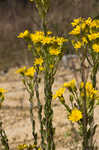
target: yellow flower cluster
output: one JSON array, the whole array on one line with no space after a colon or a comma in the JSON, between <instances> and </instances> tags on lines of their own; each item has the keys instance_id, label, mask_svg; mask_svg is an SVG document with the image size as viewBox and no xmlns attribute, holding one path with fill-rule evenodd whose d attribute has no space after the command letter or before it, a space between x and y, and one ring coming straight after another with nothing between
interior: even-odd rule
<instances>
[{"instance_id":1,"label":"yellow flower cluster","mask_svg":"<svg viewBox=\"0 0 99 150\"><path fill-rule=\"evenodd\" d=\"M76 83L75 79L74 79L66 83L64 83L64 84L61 89L60 87L53 96L53 99L55 99L59 97L60 99L62 97L64 93L66 88L71 89L72 89L72 90L76 88Z\"/></svg>"},{"instance_id":2,"label":"yellow flower cluster","mask_svg":"<svg viewBox=\"0 0 99 150\"><path fill-rule=\"evenodd\" d=\"M87 97L91 99L96 98L94 99L99 99L99 91L94 89L91 82L87 82L85 86L86 92ZM80 89L84 89L83 88L84 86L84 83L82 81L80 84ZM83 94L82 90L81 91L81 96L84 96L84 92Z\"/></svg>"},{"instance_id":3,"label":"yellow flower cluster","mask_svg":"<svg viewBox=\"0 0 99 150\"><path fill-rule=\"evenodd\" d=\"M35 33L31 33L30 36L31 41L35 44L41 42L44 36L44 33L40 31L38 32L37 30Z\"/></svg>"},{"instance_id":4,"label":"yellow flower cluster","mask_svg":"<svg viewBox=\"0 0 99 150\"><path fill-rule=\"evenodd\" d=\"M15 72L18 73L19 73L28 77L33 77L35 72L35 68L33 67L31 67L27 69L26 67L23 67L19 69Z\"/></svg>"},{"instance_id":5,"label":"yellow flower cluster","mask_svg":"<svg viewBox=\"0 0 99 150\"><path fill-rule=\"evenodd\" d=\"M76 122L83 118L82 112L76 108L74 108L69 116L69 120L73 121L71 122Z\"/></svg>"},{"instance_id":6,"label":"yellow flower cluster","mask_svg":"<svg viewBox=\"0 0 99 150\"><path fill-rule=\"evenodd\" d=\"M86 89L86 93L88 98L89 96L92 100L93 96L95 99L97 96L98 93L99 95L99 91L94 89L91 82L87 82L85 87Z\"/></svg>"},{"instance_id":7,"label":"yellow flower cluster","mask_svg":"<svg viewBox=\"0 0 99 150\"><path fill-rule=\"evenodd\" d=\"M39 148L38 149L36 147L38 146L34 145L28 144L30 145L25 144L21 144L19 145L18 146L18 150L22 150L31 149L31 150L36 148L37 150L42 150Z\"/></svg>"},{"instance_id":8,"label":"yellow flower cluster","mask_svg":"<svg viewBox=\"0 0 99 150\"><path fill-rule=\"evenodd\" d=\"M33 34L33 33L30 35L31 39L34 44L39 43L41 43L43 45L48 44L52 44L57 43L58 46L59 44L59 46L63 44L65 42L67 42L67 39L65 39L62 37L48 36L50 35L48 31L48 35L46 37L43 32L38 32L40 31L37 32Z\"/></svg>"},{"instance_id":9,"label":"yellow flower cluster","mask_svg":"<svg viewBox=\"0 0 99 150\"><path fill-rule=\"evenodd\" d=\"M89 17L90 18L86 19L79 17L81 18L74 19L73 23L72 21L73 30L68 34L75 36L76 36L76 40L73 40L72 43L75 49L78 49L85 46L86 45L90 43L88 42L92 42L89 44L91 45L94 52L98 53L99 51L99 42L96 40L99 39L99 20L93 20Z\"/></svg>"},{"instance_id":10,"label":"yellow flower cluster","mask_svg":"<svg viewBox=\"0 0 99 150\"><path fill-rule=\"evenodd\" d=\"M21 33L16 37L21 38L30 37L31 41L35 44L40 43L43 45L47 44L51 44L55 43L59 46L61 46L63 43L68 41L68 40L62 37L49 36L53 33L50 31L47 32L47 36L44 35L44 32L40 31L36 31L33 33L29 33L29 31L27 30L25 30L24 33Z\"/></svg>"}]
</instances>

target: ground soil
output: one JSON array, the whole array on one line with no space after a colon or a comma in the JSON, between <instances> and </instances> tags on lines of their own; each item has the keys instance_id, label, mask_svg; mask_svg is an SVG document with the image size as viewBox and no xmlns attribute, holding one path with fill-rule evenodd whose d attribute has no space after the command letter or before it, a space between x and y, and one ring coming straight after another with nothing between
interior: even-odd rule
<instances>
[{"instance_id":1,"label":"ground soil","mask_svg":"<svg viewBox=\"0 0 99 150\"><path fill-rule=\"evenodd\" d=\"M8 137L10 148L12 150L17 150L17 146L22 143L29 144L33 142L32 135L32 129L29 115L29 107L28 94L25 89L22 82L21 83L21 78L20 76L15 74L15 70L18 68L11 68L6 74L2 72L0 76L0 87L7 89L8 91L5 95L5 100L0 111L0 116L2 120L3 124L3 128L4 128ZM80 145L80 138L77 134L77 129L78 128L74 129L75 123L74 125L69 122L67 118L67 114L64 108L60 103L58 100L53 100L52 106L53 106L54 115L53 124L56 129L55 137L56 149L59 150L73 150L78 149L76 150L81 150ZM79 83L79 75L80 74L75 71L73 71L73 69L70 65L70 68L60 66L57 73L54 85L53 86L53 90L55 93L55 90L61 86L65 81L68 81L75 77ZM39 134L39 123L37 115L37 110L36 97L34 97L34 116L36 120L36 130ZM43 80L40 86L40 97L43 104L44 104L43 84ZM95 110L95 121L98 125L99 123L99 115L98 117L99 111L99 105ZM96 142L99 149L99 128L98 126L95 136ZM65 98L68 103L68 95L66 91ZM98 86L99 84L99 74L98 72L97 78ZM3 149L0 143L0 150L4 150ZM39 142L40 140L40 135L38 134Z\"/></svg>"}]
</instances>

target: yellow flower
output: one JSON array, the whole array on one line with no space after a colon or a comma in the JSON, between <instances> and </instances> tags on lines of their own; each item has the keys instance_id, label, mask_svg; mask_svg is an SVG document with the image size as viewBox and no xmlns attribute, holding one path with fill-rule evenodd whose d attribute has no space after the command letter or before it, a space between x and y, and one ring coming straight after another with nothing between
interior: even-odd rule
<instances>
[{"instance_id":1,"label":"yellow flower","mask_svg":"<svg viewBox=\"0 0 99 150\"><path fill-rule=\"evenodd\" d=\"M82 112L76 108L74 108L69 116L69 120L73 121L71 122L76 122L83 118Z\"/></svg>"},{"instance_id":2,"label":"yellow flower","mask_svg":"<svg viewBox=\"0 0 99 150\"><path fill-rule=\"evenodd\" d=\"M25 30L24 33L20 33L17 37L19 38L23 38L28 37L29 33L29 31L27 30Z\"/></svg>"},{"instance_id":3,"label":"yellow flower","mask_svg":"<svg viewBox=\"0 0 99 150\"><path fill-rule=\"evenodd\" d=\"M91 82L86 82L85 88L86 90L86 96L91 99L94 99L92 98L97 99L98 97L99 91L94 89ZM84 87L84 82L81 82L80 85L80 94L83 98L84 94L84 91L82 91Z\"/></svg>"},{"instance_id":4,"label":"yellow flower","mask_svg":"<svg viewBox=\"0 0 99 150\"><path fill-rule=\"evenodd\" d=\"M84 22L82 22L81 25L80 25L82 30L84 30L86 27L86 23Z\"/></svg>"},{"instance_id":5,"label":"yellow flower","mask_svg":"<svg viewBox=\"0 0 99 150\"><path fill-rule=\"evenodd\" d=\"M49 51L50 54L53 55L57 55L61 53L61 50L53 48L50 48Z\"/></svg>"},{"instance_id":6,"label":"yellow flower","mask_svg":"<svg viewBox=\"0 0 99 150\"><path fill-rule=\"evenodd\" d=\"M35 44L41 42L43 40L44 36L42 32L35 32L37 33L32 34L34 33L30 34L30 37L33 43Z\"/></svg>"},{"instance_id":7,"label":"yellow flower","mask_svg":"<svg viewBox=\"0 0 99 150\"><path fill-rule=\"evenodd\" d=\"M50 67L51 69L55 67L54 66L53 64L50 64Z\"/></svg>"},{"instance_id":8,"label":"yellow flower","mask_svg":"<svg viewBox=\"0 0 99 150\"><path fill-rule=\"evenodd\" d=\"M48 31L47 34L48 35L52 34L52 32L50 31Z\"/></svg>"},{"instance_id":9,"label":"yellow flower","mask_svg":"<svg viewBox=\"0 0 99 150\"><path fill-rule=\"evenodd\" d=\"M42 71L44 70L44 67L40 66L39 65L39 70Z\"/></svg>"},{"instance_id":10,"label":"yellow flower","mask_svg":"<svg viewBox=\"0 0 99 150\"><path fill-rule=\"evenodd\" d=\"M44 62L42 58L36 58L34 62L35 65L42 65L43 61Z\"/></svg>"},{"instance_id":11,"label":"yellow flower","mask_svg":"<svg viewBox=\"0 0 99 150\"><path fill-rule=\"evenodd\" d=\"M38 150L43 150L40 148L38 148Z\"/></svg>"},{"instance_id":12,"label":"yellow flower","mask_svg":"<svg viewBox=\"0 0 99 150\"><path fill-rule=\"evenodd\" d=\"M26 71L26 67L25 66L21 68L16 71L16 73L24 73Z\"/></svg>"},{"instance_id":13,"label":"yellow flower","mask_svg":"<svg viewBox=\"0 0 99 150\"><path fill-rule=\"evenodd\" d=\"M88 35L89 40L91 41L96 39L99 38L99 32L97 33L92 33Z\"/></svg>"},{"instance_id":14,"label":"yellow flower","mask_svg":"<svg viewBox=\"0 0 99 150\"><path fill-rule=\"evenodd\" d=\"M92 49L96 52L99 52L99 44L96 44L96 43L92 45Z\"/></svg>"},{"instance_id":15,"label":"yellow flower","mask_svg":"<svg viewBox=\"0 0 99 150\"><path fill-rule=\"evenodd\" d=\"M35 31L35 35L40 35L44 36L44 32L42 31Z\"/></svg>"},{"instance_id":16,"label":"yellow flower","mask_svg":"<svg viewBox=\"0 0 99 150\"><path fill-rule=\"evenodd\" d=\"M18 150L25 150L23 149L28 148L28 145L24 144L20 145L18 145Z\"/></svg>"},{"instance_id":17,"label":"yellow flower","mask_svg":"<svg viewBox=\"0 0 99 150\"><path fill-rule=\"evenodd\" d=\"M67 88L72 88L72 89L76 87L76 80L74 79L66 83L64 83L64 87Z\"/></svg>"},{"instance_id":18,"label":"yellow flower","mask_svg":"<svg viewBox=\"0 0 99 150\"><path fill-rule=\"evenodd\" d=\"M82 37L82 45L89 43L88 42L86 38L87 37Z\"/></svg>"},{"instance_id":19,"label":"yellow flower","mask_svg":"<svg viewBox=\"0 0 99 150\"><path fill-rule=\"evenodd\" d=\"M2 94L8 91L4 90L6 89L0 88L0 94Z\"/></svg>"},{"instance_id":20,"label":"yellow flower","mask_svg":"<svg viewBox=\"0 0 99 150\"><path fill-rule=\"evenodd\" d=\"M73 43L74 48L77 49L81 48L82 45L80 41L76 41L78 42Z\"/></svg>"},{"instance_id":21,"label":"yellow flower","mask_svg":"<svg viewBox=\"0 0 99 150\"><path fill-rule=\"evenodd\" d=\"M81 30L80 26L78 24L69 34L74 35L76 35L80 34Z\"/></svg>"},{"instance_id":22,"label":"yellow flower","mask_svg":"<svg viewBox=\"0 0 99 150\"><path fill-rule=\"evenodd\" d=\"M52 44L54 42L55 38L56 37L51 37L45 36L42 40L41 42L43 45L48 44Z\"/></svg>"},{"instance_id":23,"label":"yellow flower","mask_svg":"<svg viewBox=\"0 0 99 150\"><path fill-rule=\"evenodd\" d=\"M91 82L87 82L85 87L86 89L86 93L87 97L90 97L92 99L95 95L97 92L98 91L94 89Z\"/></svg>"},{"instance_id":24,"label":"yellow flower","mask_svg":"<svg viewBox=\"0 0 99 150\"><path fill-rule=\"evenodd\" d=\"M59 88L53 96L53 99L55 99L62 96L64 94L65 90L65 88Z\"/></svg>"},{"instance_id":25,"label":"yellow flower","mask_svg":"<svg viewBox=\"0 0 99 150\"><path fill-rule=\"evenodd\" d=\"M28 68L24 74L26 75L24 76L33 77L35 72L35 68L33 67L29 67L31 68Z\"/></svg>"},{"instance_id":26,"label":"yellow flower","mask_svg":"<svg viewBox=\"0 0 99 150\"><path fill-rule=\"evenodd\" d=\"M63 43L68 41L68 40L62 37L57 37L55 41L55 43L56 41L58 45L61 46Z\"/></svg>"},{"instance_id":27,"label":"yellow flower","mask_svg":"<svg viewBox=\"0 0 99 150\"><path fill-rule=\"evenodd\" d=\"M90 25L92 21L91 17L89 17L89 18L85 20L85 23L88 25Z\"/></svg>"},{"instance_id":28,"label":"yellow flower","mask_svg":"<svg viewBox=\"0 0 99 150\"><path fill-rule=\"evenodd\" d=\"M84 82L81 82L80 85L81 90L84 86Z\"/></svg>"},{"instance_id":29,"label":"yellow flower","mask_svg":"<svg viewBox=\"0 0 99 150\"><path fill-rule=\"evenodd\" d=\"M99 28L99 20L97 19L96 21L96 19L92 21L90 25L90 28L95 28L93 27L98 28Z\"/></svg>"},{"instance_id":30,"label":"yellow flower","mask_svg":"<svg viewBox=\"0 0 99 150\"><path fill-rule=\"evenodd\" d=\"M81 20L81 16L80 18L74 19L72 23L71 23L73 27L79 24L82 19Z\"/></svg>"}]
</instances>

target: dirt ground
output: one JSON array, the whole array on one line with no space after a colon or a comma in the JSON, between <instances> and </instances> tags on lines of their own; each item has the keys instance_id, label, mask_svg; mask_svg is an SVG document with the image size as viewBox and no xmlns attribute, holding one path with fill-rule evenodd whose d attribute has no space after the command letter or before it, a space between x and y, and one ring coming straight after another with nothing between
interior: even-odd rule
<instances>
[{"instance_id":1,"label":"dirt ground","mask_svg":"<svg viewBox=\"0 0 99 150\"><path fill-rule=\"evenodd\" d=\"M30 120L29 115L29 109L28 94L24 88L24 87L21 81L21 77L20 76L15 74L15 70L18 68L10 68L7 74L1 73L0 76L0 87L7 89L8 91L5 95L5 100L3 104L2 108L0 111L0 119L1 117L3 123L3 127L5 130L8 137L10 148L12 150L17 150L18 143L19 144L23 144L23 143L27 144L31 143L32 145L32 129ZM53 124L56 129L55 136L56 149L59 150L73 150L78 149L76 150L81 150L80 145L80 138L77 134L77 130L73 130L75 125L72 124L68 121L66 112L63 107L58 100L53 100L52 106L53 106L54 115ZM79 83L79 75L76 71L75 73L72 68L65 68L60 66L56 76L55 82L53 86L53 90L55 93L55 90L61 86L65 81L68 81L75 77L78 81ZM34 112L35 110L34 116L36 119L36 131L39 132L39 123L37 113L36 101L36 97L34 97L35 104L34 105ZM99 111L99 105L95 110L95 121L98 125L99 123L99 115L98 117ZM43 80L40 86L40 97L43 104L44 97L43 92ZM98 126L95 138L99 149L99 128ZM98 86L99 84L99 74L98 72L97 78ZM68 102L68 96L66 93L65 97ZM4 150L3 149L0 142L0 150ZM38 135L39 140L40 142L40 135Z\"/></svg>"}]
</instances>

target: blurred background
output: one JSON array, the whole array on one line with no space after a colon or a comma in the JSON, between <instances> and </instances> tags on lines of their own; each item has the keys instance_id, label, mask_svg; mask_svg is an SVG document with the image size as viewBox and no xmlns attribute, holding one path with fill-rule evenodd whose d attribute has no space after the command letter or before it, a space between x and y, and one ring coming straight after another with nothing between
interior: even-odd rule
<instances>
[{"instance_id":1,"label":"blurred background","mask_svg":"<svg viewBox=\"0 0 99 150\"><path fill-rule=\"evenodd\" d=\"M36 8L34 3L29 2L29 0L0 0L0 71L5 69L5 73L9 68L17 66L18 67L19 67L24 64L28 64L31 63L31 53L27 52L26 49L26 45L25 45L23 40L19 39L17 39L17 35L21 32L23 32L26 28L30 31L39 30L41 29L41 22ZM50 0L50 8L48 14L47 21L48 29L51 30L56 34L60 35L64 35L68 33L68 32L71 28L70 23L73 19L81 16L82 17L88 17L90 16L94 18L95 17L99 15L99 0ZM70 45L69 45L66 51L66 53L72 53L71 50Z\"/></svg>"}]
</instances>

